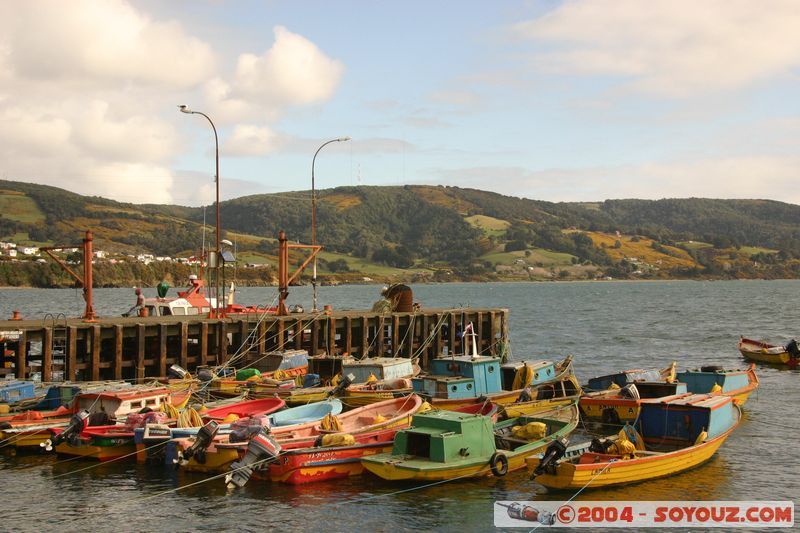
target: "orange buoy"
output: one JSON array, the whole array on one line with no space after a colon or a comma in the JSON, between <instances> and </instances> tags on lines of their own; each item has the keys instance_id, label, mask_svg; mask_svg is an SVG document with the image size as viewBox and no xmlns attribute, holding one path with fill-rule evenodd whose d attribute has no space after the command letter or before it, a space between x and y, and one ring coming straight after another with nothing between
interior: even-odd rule
<instances>
[{"instance_id":1,"label":"orange buoy","mask_svg":"<svg viewBox=\"0 0 800 533\"><path fill-rule=\"evenodd\" d=\"M14 310L13 313L11 320L18 321L22 320L22 318L20 313L18 310Z\"/></svg>"}]
</instances>

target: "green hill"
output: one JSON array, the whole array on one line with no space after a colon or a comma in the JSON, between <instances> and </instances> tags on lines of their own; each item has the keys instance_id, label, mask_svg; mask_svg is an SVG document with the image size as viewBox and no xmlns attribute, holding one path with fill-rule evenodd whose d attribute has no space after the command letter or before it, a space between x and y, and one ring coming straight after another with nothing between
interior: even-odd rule
<instances>
[{"instance_id":1,"label":"green hill","mask_svg":"<svg viewBox=\"0 0 800 533\"><path fill-rule=\"evenodd\" d=\"M485 191L439 186L403 186L399 187L344 187L319 191L317 239L326 248L321 260L322 273L333 281L403 279L426 280L491 279L678 278L682 277L749 278L800 277L800 206L767 200L718 200L714 199L614 200L592 203L556 203L510 197ZM0 240L36 246L78 243L87 228L95 234L95 247L117 255L149 253L172 256L199 255L203 240L203 208L162 205L136 205L80 195L52 187L0 180ZM235 242L241 262L274 265L278 231L284 230L292 241L310 242L310 192L296 192L248 196L221 203L221 217L225 237ZM19 275L12 282L1 273L15 270L7 263L0 270L0 284L20 284ZM206 242L213 237L213 228L206 226ZM292 254L292 263L301 262L300 252Z\"/></svg>"}]
</instances>

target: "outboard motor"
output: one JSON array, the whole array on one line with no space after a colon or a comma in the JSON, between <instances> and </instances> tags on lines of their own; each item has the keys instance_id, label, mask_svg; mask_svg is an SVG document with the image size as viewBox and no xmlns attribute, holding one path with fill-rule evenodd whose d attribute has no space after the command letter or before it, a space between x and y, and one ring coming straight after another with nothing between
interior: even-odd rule
<instances>
[{"instance_id":1,"label":"outboard motor","mask_svg":"<svg viewBox=\"0 0 800 533\"><path fill-rule=\"evenodd\" d=\"M84 409L72 416L68 425L62 432L39 444L47 451L52 451L55 446L64 441L78 435L83 431L86 422L90 415L89 411Z\"/></svg>"},{"instance_id":2,"label":"outboard motor","mask_svg":"<svg viewBox=\"0 0 800 533\"><path fill-rule=\"evenodd\" d=\"M212 420L198 430L198 433L192 446L180 453L172 462L184 466L193 456L198 463L205 464L205 453L219 429L219 424Z\"/></svg>"},{"instance_id":3,"label":"outboard motor","mask_svg":"<svg viewBox=\"0 0 800 533\"><path fill-rule=\"evenodd\" d=\"M173 378L180 379L185 379L189 374L187 370L176 364L174 364L169 367L168 372L168 376Z\"/></svg>"},{"instance_id":4,"label":"outboard motor","mask_svg":"<svg viewBox=\"0 0 800 533\"><path fill-rule=\"evenodd\" d=\"M539 464L530 477L531 480L540 475L550 468L554 468L558 460L563 457L566 451L568 442L568 438L556 439L548 445Z\"/></svg>"},{"instance_id":5,"label":"outboard motor","mask_svg":"<svg viewBox=\"0 0 800 533\"><path fill-rule=\"evenodd\" d=\"M792 339L785 347L786 352L793 358L796 359L800 358L800 349L796 340Z\"/></svg>"},{"instance_id":6,"label":"outboard motor","mask_svg":"<svg viewBox=\"0 0 800 533\"><path fill-rule=\"evenodd\" d=\"M335 388L328 393L327 397L335 397L351 385L352 385L355 380L355 375L352 373L342 377L341 381L337 384Z\"/></svg>"},{"instance_id":7,"label":"outboard motor","mask_svg":"<svg viewBox=\"0 0 800 533\"><path fill-rule=\"evenodd\" d=\"M280 445L272 435L268 427L263 427L257 435L251 439L245 455L241 461L232 462L229 473L225 477L226 484L229 488L242 487L249 481L256 463L262 464L278 457L282 449Z\"/></svg>"}]
</instances>

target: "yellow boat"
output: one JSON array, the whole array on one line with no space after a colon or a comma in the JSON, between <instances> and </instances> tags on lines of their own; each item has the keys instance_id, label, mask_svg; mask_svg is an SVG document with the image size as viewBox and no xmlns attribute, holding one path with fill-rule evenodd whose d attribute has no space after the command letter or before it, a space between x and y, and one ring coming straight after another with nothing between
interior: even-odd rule
<instances>
[{"instance_id":1,"label":"yellow boat","mask_svg":"<svg viewBox=\"0 0 800 533\"><path fill-rule=\"evenodd\" d=\"M364 383L352 385L346 388L342 400L347 406L363 406L378 402L409 395L414 392L411 380L407 378L401 378L394 380L368 381Z\"/></svg>"},{"instance_id":2,"label":"yellow boat","mask_svg":"<svg viewBox=\"0 0 800 533\"><path fill-rule=\"evenodd\" d=\"M607 424L615 424L634 423L639 416L641 403L650 400L689 392L685 383L675 382L635 382L620 388L609 389L604 391L588 392L580 397L581 416L585 420L601 421Z\"/></svg>"},{"instance_id":3,"label":"yellow boat","mask_svg":"<svg viewBox=\"0 0 800 533\"><path fill-rule=\"evenodd\" d=\"M543 412L558 408L563 408L576 403L580 395L575 394L573 395L556 398L511 403L500 406L500 415L504 418L514 418L524 416L533 416Z\"/></svg>"},{"instance_id":4,"label":"yellow boat","mask_svg":"<svg viewBox=\"0 0 800 533\"><path fill-rule=\"evenodd\" d=\"M642 404L642 412L638 425L639 433L623 430L620 434L631 435L629 443L621 436L603 443L598 441L587 446L567 448L551 445L543 456L529 458L526 462L536 482L550 489L569 490L587 489L634 483L673 475L695 467L710 459L738 425L741 417L740 409L729 396L684 394ZM644 444L648 449L637 449L633 441ZM558 461L565 452L567 457Z\"/></svg>"},{"instance_id":5,"label":"yellow boat","mask_svg":"<svg viewBox=\"0 0 800 533\"><path fill-rule=\"evenodd\" d=\"M786 346L770 344L762 341L741 337L738 346L740 353L746 358L758 362L777 365L785 365L791 368L796 368L800 362L800 352L796 341L792 340Z\"/></svg>"}]
</instances>

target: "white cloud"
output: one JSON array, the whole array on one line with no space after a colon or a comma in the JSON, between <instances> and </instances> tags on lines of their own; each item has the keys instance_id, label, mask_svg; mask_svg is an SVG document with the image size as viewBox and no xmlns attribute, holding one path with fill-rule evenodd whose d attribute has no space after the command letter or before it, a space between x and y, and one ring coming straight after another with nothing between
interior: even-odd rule
<instances>
[{"instance_id":1,"label":"white cloud","mask_svg":"<svg viewBox=\"0 0 800 533\"><path fill-rule=\"evenodd\" d=\"M541 17L515 25L514 30L520 37L550 44L547 51L536 56L536 64L547 69L584 74L606 74L620 77L634 90L652 94L680 97L698 93L735 89L770 77L789 74L800 62L800 3L790 0L776 0L767 4L745 0L708 0L701 2L686 0L662 1L618 0L569 1Z\"/></svg>"},{"instance_id":2,"label":"white cloud","mask_svg":"<svg viewBox=\"0 0 800 533\"><path fill-rule=\"evenodd\" d=\"M234 121L259 116L274 120L285 107L320 103L330 98L337 87L344 70L343 64L339 61L328 58L316 45L301 35L293 33L280 25L274 28L275 41L273 46L260 56L249 53L241 54L238 59L235 73L230 84L219 77L211 81L206 88L206 96L215 113L222 116L223 120Z\"/></svg>"},{"instance_id":3,"label":"white cloud","mask_svg":"<svg viewBox=\"0 0 800 533\"><path fill-rule=\"evenodd\" d=\"M747 157L726 157L634 165L581 168L560 168L533 170L520 167L478 167L435 171L444 184L489 189L508 195L550 201L597 201L607 199L632 198L652 199L694 197L725 198L771 198L800 205L800 194L795 184L800 171L800 157L775 157L751 156Z\"/></svg>"},{"instance_id":4,"label":"white cloud","mask_svg":"<svg viewBox=\"0 0 800 533\"><path fill-rule=\"evenodd\" d=\"M278 147L279 141L277 134L267 127L261 127L253 125L237 125L229 139L224 143L223 150L227 156L254 156L265 155L275 151Z\"/></svg>"},{"instance_id":5,"label":"white cloud","mask_svg":"<svg viewBox=\"0 0 800 533\"><path fill-rule=\"evenodd\" d=\"M44 0L27 0L23 2L5 2L0 5L0 17L4 22L4 37L0 38L9 48L6 64L19 78L44 81L65 80L81 83L116 83L127 80L143 83L165 84L174 87L189 87L199 83L210 75L214 67L214 56L207 44L186 34L182 27L175 21L156 21L122 0L77 0L66 2L55 2Z\"/></svg>"},{"instance_id":6,"label":"white cloud","mask_svg":"<svg viewBox=\"0 0 800 533\"><path fill-rule=\"evenodd\" d=\"M146 13L139 4L123 0L77 0L66 2L27 0L23 2L0 2L0 124L0 159L3 163L2 177L59 186L82 194L100 195L128 202L178 202L196 205L213 203L214 183L179 179L170 167L177 155L189 153L188 143L182 145L178 130L193 131L173 106L194 101L202 106L201 92L207 97L205 110L224 131L219 140L229 155L257 156L272 152L284 139L269 126L290 106L315 105L331 97L343 73L343 64L324 55L314 43L281 27L275 27L273 46L260 56L234 52L225 66L208 43L192 35L181 22Z\"/></svg>"}]
</instances>

